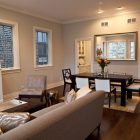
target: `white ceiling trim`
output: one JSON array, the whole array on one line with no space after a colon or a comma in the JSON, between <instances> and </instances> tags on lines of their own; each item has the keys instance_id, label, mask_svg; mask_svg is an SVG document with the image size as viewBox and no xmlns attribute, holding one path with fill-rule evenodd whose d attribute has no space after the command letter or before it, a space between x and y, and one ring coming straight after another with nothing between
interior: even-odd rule
<instances>
[{"instance_id":1,"label":"white ceiling trim","mask_svg":"<svg viewBox=\"0 0 140 140\"><path fill-rule=\"evenodd\" d=\"M48 20L48 21L57 23L61 24L63 23L59 20L53 19L55 18L47 17L47 18L40 15L34 14L24 11L18 10L14 8L8 7L10 6L0 5L0 7L5 9L9 10L20 13L27 15L28 15L39 18L44 20Z\"/></svg>"},{"instance_id":2,"label":"white ceiling trim","mask_svg":"<svg viewBox=\"0 0 140 140\"><path fill-rule=\"evenodd\" d=\"M49 17L44 17L40 15L34 14L24 11L18 10L14 8L12 8L8 6L2 5L1 3L0 7L5 9L20 13L34 17L35 17L45 20L52 22L58 23L61 24L67 24L79 22L84 22L85 21L98 19L107 18L115 16L117 16L129 14L140 13L140 10L136 11L124 12L125 13L114 14L107 16L98 15L100 16L98 17L93 17L87 18L83 18L75 20L63 21L57 20L53 18Z\"/></svg>"},{"instance_id":3,"label":"white ceiling trim","mask_svg":"<svg viewBox=\"0 0 140 140\"><path fill-rule=\"evenodd\" d=\"M81 19L73 20L61 22L63 24L67 24L79 22L82 22L90 20L100 19L112 17L117 16L126 15L131 14L140 13L140 10L138 11L124 12L123 13L108 15L110 16L101 16L101 15L98 17L93 17Z\"/></svg>"}]
</instances>

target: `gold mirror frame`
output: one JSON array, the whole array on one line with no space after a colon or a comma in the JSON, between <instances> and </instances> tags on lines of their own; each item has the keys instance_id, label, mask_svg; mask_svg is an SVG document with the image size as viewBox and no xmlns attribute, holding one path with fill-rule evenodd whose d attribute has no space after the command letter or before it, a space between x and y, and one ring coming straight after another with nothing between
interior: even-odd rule
<instances>
[{"instance_id":1,"label":"gold mirror frame","mask_svg":"<svg viewBox=\"0 0 140 140\"><path fill-rule=\"evenodd\" d=\"M103 57L108 58L110 60L136 60L137 56L138 40L138 32L125 32L123 33L106 34L95 35L94 38L94 43L95 57L97 56L96 54L97 48L102 50L103 54L102 52Z\"/></svg>"}]
</instances>

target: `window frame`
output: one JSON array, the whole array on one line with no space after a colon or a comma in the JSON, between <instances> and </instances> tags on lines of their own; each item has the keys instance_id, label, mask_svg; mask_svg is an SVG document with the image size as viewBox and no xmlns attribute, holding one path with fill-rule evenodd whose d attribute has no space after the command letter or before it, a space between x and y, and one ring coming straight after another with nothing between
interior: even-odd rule
<instances>
[{"instance_id":1,"label":"window frame","mask_svg":"<svg viewBox=\"0 0 140 140\"><path fill-rule=\"evenodd\" d=\"M19 40L18 27L18 23L16 22L11 21L7 20L0 19L0 24L5 25L12 26L12 31L13 35L12 33L13 37L12 35L13 39L13 67L5 68L1 68L1 70L6 72L9 71L13 70L13 71L21 69L20 68L20 64L19 49Z\"/></svg>"},{"instance_id":2,"label":"window frame","mask_svg":"<svg viewBox=\"0 0 140 140\"><path fill-rule=\"evenodd\" d=\"M34 50L34 67L35 69L48 67L49 66L53 66L52 55L52 30L51 29L39 27L33 26L33 42L34 46L33 44ZM49 33L48 34L48 64L41 65L37 65L36 60L36 31L45 32Z\"/></svg>"},{"instance_id":3,"label":"window frame","mask_svg":"<svg viewBox=\"0 0 140 140\"><path fill-rule=\"evenodd\" d=\"M108 56L109 52L109 48L107 47L106 50L107 50L106 55L108 58L109 59L113 60L116 59L122 59L118 57L119 53L118 51L119 49L118 43L122 42L126 44L127 42L124 40L109 40L111 41L107 41L107 45L108 46L109 43L116 43L117 44L116 48L117 52L116 50L117 54L116 52L116 58L110 58ZM123 59L126 59L126 50L127 48L125 46L125 51L124 56L125 58Z\"/></svg>"}]
</instances>

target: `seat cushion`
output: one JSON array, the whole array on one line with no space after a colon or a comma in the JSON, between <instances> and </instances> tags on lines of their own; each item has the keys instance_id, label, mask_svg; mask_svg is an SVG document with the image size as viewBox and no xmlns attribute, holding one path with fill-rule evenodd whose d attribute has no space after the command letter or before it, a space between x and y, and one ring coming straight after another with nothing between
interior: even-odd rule
<instances>
[{"instance_id":1,"label":"seat cushion","mask_svg":"<svg viewBox=\"0 0 140 140\"><path fill-rule=\"evenodd\" d=\"M69 79L65 78L65 82L66 82L71 84L72 83L71 79Z\"/></svg>"},{"instance_id":2,"label":"seat cushion","mask_svg":"<svg viewBox=\"0 0 140 140\"><path fill-rule=\"evenodd\" d=\"M140 90L140 84L132 84L126 88L129 90Z\"/></svg>"},{"instance_id":3,"label":"seat cushion","mask_svg":"<svg viewBox=\"0 0 140 140\"><path fill-rule=\"evenodd\" d=\"M24 89L20 91L19 95L42 95L42 90L36 89Z\"/></svg>"}]
</instances>

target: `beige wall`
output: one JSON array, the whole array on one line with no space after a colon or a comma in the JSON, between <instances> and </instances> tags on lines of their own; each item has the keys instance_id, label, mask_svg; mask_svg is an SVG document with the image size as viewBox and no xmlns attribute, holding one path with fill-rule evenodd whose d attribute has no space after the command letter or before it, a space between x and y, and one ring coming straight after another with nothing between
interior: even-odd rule
<instances>
[{"instance_id":1,"label":"beige wall","mask_svg":"<svg viewBox=\"0 0 140 140\"><path fill-rule=\"evenodd\" d=\"M81 38L92 37L97 34L108 34L113 33L126 32L139 31L140 21L140 14L137 14L121 16L111 17L103 19L92 20L74 23L62 25L37 18L14 12L1 8L0 9L0 18L6 20L17 22L19 26L19 42L20 58L21 72L3 73L2 77L3 79L3 86L4 94L10 93L19 90L22 85L24 85L27 75L32 74L43 74L47 75L48 79L48 85L50 85L59 82L62 78L62 74L61 70L64 63L64 67L68 67L72 69L72 73L76 72L75 71L75 48L74 43L75 39ZM53 38L53 66L48 67L43 69L37 70L34 69L33 58L34 57L33 50L33 26L41 27L46 28L52 29ZM140 71L140 58L138 54L140 54L140 48L137 52L138 58L137 56L137 61L112 61L109 67L110 71L121 71L126 72L132 74L136 77L140 76L139 69ZM127 24L127 18L137 17L137 24ZM103 21L109 21L109 27L101 27L100 24ZM93 65L93 69L98 68L93 56L92 60ZM92 48L93 53L95 48ZM93 41L94 44L94 38ZM140 36L139 39L140 41Z\"/></svg>"},{"instance_id":2,"label":"beige wall","mask_svg":"<svg viewBox=\"0 0 140 140\"><path fill-rule=\"evenodd\" d=\"M63 27L63 31L64 39L63 37L64 42L65 60L65 67L70 67L72 70L74 74L75 71L75 65L74 40L78 38L82 38L91 37L93 38L93 44L94 42L94 35L101 34L108 34L115 33L128 32L139 31L140 29L140 14L128 14L126 15L122 15L114 17L110 17L102 19L91 20L82 22L73 23L69 24L65 24ZM129 74L133 74L135 78L136 77L140 76L139 67L140 69L140 57L138 54L140 54L140 45L137 51L137 60L138 61L111 61L111 63L109 66L109 71L114 72L125 72ZM137 23L133 24L127 24L127 20L128 18L132 18L135 17L137 18ZM101 22L103 22L104 21L108 21L109 23L108 27L101 27ZM95 61L94 60L94 55L92 59L93 61L93 68L94 70L99 68ZM92 51L94 51L94 48L92 48Z\"/></svg>"},{"instance_id":3,"label":"beige wall","mask_svg":"<svg viewBox=\"0 0 140 140\"><path fill-rule=\"evenodd\" d=\"M3 81L3 88L4 94L10 93L18 90L24 83L28 74L42 74L47 75L48 79L48 84L51 84L56 83L60 81L60 77L62 77L62 73L61 70L63 66L63 52L62 33L62 25L60 24L55 23L46 21L41 19L10 11L0 8L0 18L6 20L17 22L19 27L19 42L20 60L21 70L20 72L16 72L8 73L2 75ZM33 38L33 26L41 27L46 28L52 29L52 36L53 56L53 66L47 67L43 69L37 70L34 69L34 61Z\"/></svg>"}]
</instances>

